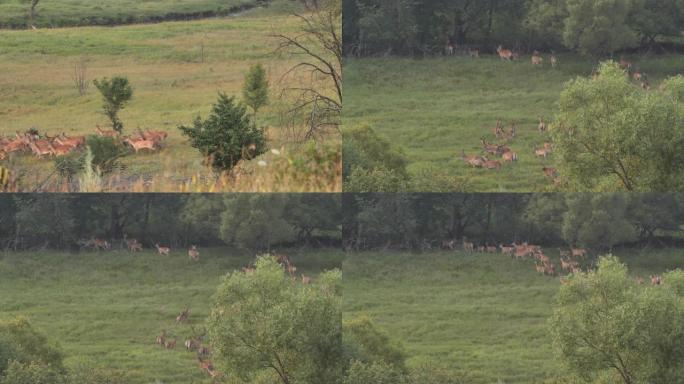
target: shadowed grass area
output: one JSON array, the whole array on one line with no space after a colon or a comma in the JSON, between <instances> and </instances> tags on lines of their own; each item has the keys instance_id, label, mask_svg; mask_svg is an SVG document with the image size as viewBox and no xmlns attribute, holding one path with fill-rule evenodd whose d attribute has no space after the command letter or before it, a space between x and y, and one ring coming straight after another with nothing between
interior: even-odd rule
<instances>
[{"instance_id":1,"label":"shadowed grass area","mask_svg":"<svg viewBox=\"0 0 684 384\"><path fill-rule=\"evenodd\" d=\"M96 366L127 372L131 383L189 383L212 382L205 373L198 368L195 353L186 351L182 344L186 338L193 336L193 327L199 330L209 313L213 295L223 275L248 265L254 258L247 253L225 248L200 249L200 262L190 262L185 249L174 249L169 257L160 256L150 250L134 254L123 251L72 254L51 252L0 253L0 318L5 319L20 315L28 317L32 324L58 342L64 351L67 365L73 366L82 361L90 361ZM314 277L322 271L340 267L343 254L332 250L288 252L299 271ZM155 344L155 336L165 329L170 337L178 339L176 350L165 350ZM175 318L186 305L190 305L190 320L185 324L176 325Z\"/></svg>"},{"instance_id":2,"label":"shadowed grass area","mask_svg":"<svg viewBox=\"0 0 684 384\"><path fill-rule=\"evenodd\" d=\"M537 131L538 116L544 116L547 122L552 121L564 82L579 76L589 76L596 63L575 55L559 55L559 67L551 68L546 54L544 68L533 67L528 56L524 56L517 62L504 62L492 56L484 56L480 59L461 57L414 59L389 58L375 59L348 59L345 63L345 94L344 125L349 127L367 123L374 129L405 149L409 159L409 171L415 173L429 166L438 168L463 179L467 190L495 192L501 191L532 192L547 190L553 183L542 173L542 166L552 166L553 159L536 158L533 151L535 146L540 146L549 138ZM462 149L469 155L479 154L482 150L481 137L486 137L488 142L503 143L495 138L493 131L498 118L502 119L508 131L513 121L518 123L518 136L508 144L518 155L519 160L513 164L505 164L501 170L472 169L460 159ZM684 55L664 55L652 57L635 57L629 58L640 71L646 74L654 89L665 78L682 72Z\"/></svg>"},{"instance_id":3,"label":"shadowed grass area","mask_svg":"<svg viewBox=\"0 0 684 384\"><path fill-rule=\"evenodd\" d=\"M285 14L285 7L253 10L236 17L108 28L100 27L69 28L31 31L0 31L0 85L0 136L6 136L35 127L42 133L75 135L94 134L96 125L107 127L108 121L101 111L102 99L92 83L86 96L79 96L73 81L74 65L82 59L86 61L88 80L119 75L127 76L134 89L133 100L120 114L125 134L135 133L136 128L167 131L169 135L164 149L157 153L127 156L123 162L124 169L106 190L144 190L149 187L148 180L155 180L150 189L154 191L181 191L194 179L213 178L198 151L190 146L176 126L190 125L198 115L206 118L220 91L240 98L244 76L250 66L259 62L266 68L271 85L270 104L258 112L257 124L266 128L270 148L285 149L296 157L302 155L303 149L289 140L284 133L283 112L289 103L279 97L280 80L285 71L293 65L295 59L274 53L277 43L272 33L294 33L301 20ZM324 181L312 178L296 184L285 184L279 177L283 170L251 166L256 178L267 182L223 184L220 188L194 184L191 189L207 190L274 191L339 191L342 187L334 180L321 188L316 187ZM20 184L20 190L31 190L44 181L53 171L52 161L35 159L32 155L13 155L7 163L14 173L25 178ZM339 148L338 135L331 135L330 144ZM126 185L143 180L146 186ZM329 165L331 169L342 168L339 162ZM254 165L260 160L272 161L267 157L253 160Z\"/></svg>"},{"instance_id":4,"label":"shadowed grass area","mask_svg":"<svg viewBox=\"0 0 684 384\"><path fill-rule=\"evenodd\" d=\"M433 361L465 374L473 384L512 383L538 383L562 373L560 364L553 359L551 341L547 328L547 319L551 314L555 295L560 285L558 277L546 277L535 273L533 261L518 261L500 254L464 254L460 252L419 254L375 252L355 254L344 262L344 317L349 318L362 314L369 315L394 338L404 343L409 365L416 366L425 361ZM644 277L648 282L648 275L684 267L684 258L678 249L665 250L615 250L615 254L628 265L632 274ZM554 249L548 253L558 264L558 252Z\"/></svg>"}]
</instances>

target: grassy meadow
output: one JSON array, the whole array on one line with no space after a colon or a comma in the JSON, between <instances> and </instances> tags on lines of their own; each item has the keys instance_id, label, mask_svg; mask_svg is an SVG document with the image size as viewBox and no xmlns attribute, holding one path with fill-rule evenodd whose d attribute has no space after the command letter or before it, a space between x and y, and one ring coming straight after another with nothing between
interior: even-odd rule
<instances>
[{"instance_id":1,"label":"grassy meadow","mask_svg":"<svg viewBox=\"0 0 684 384\"><path fill-rule=\"evenodd\" d=\"M545 62L543 68L533 67L528 56L522 56L520 61L506 63L491 55L484 55L479 59L461 56L419 59L397 58L348 58L345 62L345 94L344 123L347 128L366 124L404 149L409 161L409 172L416 173L425 168L438 168L461 179L466 190L484 192L532 192L549 190L553 182L542 173L543 166L552 166L553 154L545 160L534 156L534 147L542 145L549 137L538 132L538 116L543 116L547 122L552 121L563 84L578 76L589 76L596 63L576 55L558 55L559 65L553 69L549 64L549 54L544 54ZM499 117L508 131L512 122L518 122L518 135L508 144L518 155L518 162L505 164L501 170L473 169L460 159L462 149L469 155L480 154L483 150L480 138L485 137L489 143L502 143L494 137L494 128ZM654 89L666 77L682 73L684 55L662 55L646 57L626 56L646 76Z\"/></svg>"},{"instance_id":2,"label":"grassy meadow","mask_svg":"<svg viewBox=\"0 0 684 384\"><path fill-rule=\"evenodd\" d=\"M170 133L164 148L155 153L130 154L121 161L122 170L104 180L104 191L341 191L341 160L339 154L327 163L299 166L311 172L306 173L290 164L309 161L304 149L286 134L282 113L288 106L279 96L281 75L295 63L295 59L275 52L277 45L274 33L295 33L301 20L288 14L289 5L275 2L270 8L260 8L223 18L108 27L86 27L28 30L0 30L0 136L7 136L35 127L43 134L94 135L97 124L107 129L108 121L102 112L102 100L98 91L91 83L86 96L80 96L73 80L76 62L86 60L88 80L119 75L127 76L134 90L133 99L120 114L125 134L135 133L136 129L162 130ZM240 166L242 178L220 180L204 165L202 156L181 135L177 125L190 125L197 116L207 117L220 91L240 98L243 81L248 68L259 62L266 68L271 87L270 104L258 112L257 124L266 128L270 148L279 150L279 154L270 152ZM47 190L69 190L54 173L53 160L39 160L29 154L13 154L5 163L16 175L19 191L32 190L43 184ZM134 2L141 7L179 6L183 4L208 4L216 1L181 2L168 0L153 2ZM339 153L339 137L332 135L324 151ZM267 166L256 166L263 159ZM116 1L122 6L128 2Z\"/></svg>"},{"instance_id":3,"label":"grassy meadow","mask_svg":"<svg viewBox=\"0 0 684 384\"><path fill-rule=\"evenodd\" d=\"M182 344L186 338L193 336L192 327L199 329L208 315L213 296L222 275L248 265L253 259L253 255L226 248L200 249L202 259L196 264L189 260L185 249L172 250L170 257L160 256L150 250L133 254L124 251L64 253L50 251L0 254L0 318L27 317L34 327L47 334L51 340L57 341L64 352L66 366L76 366L82 362L88 362L95 366L124 372L131 383L211 383L207 374L198 367L195 353L186 351ZM288 252L299 271L314 277L322 271L340 267L343 254L336 251L321 250L317 251ZM155 337L164 329L170 337L179 340L175 350L166 350L155 344ZM174 319L186 305L190 305L190 317L188 323L177 325Z\"/></svg>"},{"instance_id":4,"label":"grassy meadow","mask_svg":"<svg viewBox=\"0 0 684 384\"><path fill-rule=\"evenodd\" d=\"M34 23L39 27L51 27L98 24L118 24L150 21L174 17L181 18L204 14L221 14L235 10L257 5L255 0L151 0L142 1L130 0L103 1L81 0L61 0L59 1L44 1L39 3L36 9L37 13ZM29 2L22 0L0 0L0 28L21 28L26 26Z\"/></svg>"},{"instance_id":5,"label":"grassy meadow","mask_svg":"<svg viewBox=\"0 0 684 384\"><path fill-rule=\"evenodd\" d=\"M349 318L360 315L368 315L395 340L403 344L410 365L417 366L428 361L463 374L469 384L507 383L540 383L563 374L560 362L553 359L551 342L546 323L560 285L558 277L541 276L536 272L532 261L518 261L500 254L465 254L461 252L439 252L420 254L385 252L355 253L344 262L344 316ZM684 258L680 249L660 250L615 250L614 254L629 266L631 275L644 277L647 282L650 274L684 267ZM547 252L558 265L558 252L554 249Z\"/></svg>"}]
</instances>

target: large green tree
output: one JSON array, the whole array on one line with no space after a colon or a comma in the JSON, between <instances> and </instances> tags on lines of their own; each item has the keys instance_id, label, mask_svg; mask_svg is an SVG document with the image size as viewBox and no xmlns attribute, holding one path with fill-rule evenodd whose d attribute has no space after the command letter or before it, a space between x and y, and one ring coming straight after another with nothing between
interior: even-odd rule
<instances>
[{"instance_id":1,"label":"large green tree","mask_svg":"<svg viewBox=\"0 0 684 384\"><path fill-rule=\"evenodd\" d=\"M645 91L630 82L624 71L614 62L601 63L597 78L578 78L566 84L560 98L560 111L552 130L556 151L556 162L566 189L571 190L611 191L618 190L641 191L668 191L683 190L684 184L684 153L681 149L684 145L684 103L672 94L658 91ZM672 82L672 87L676 90L676 77Z\"/></svg>"},{"instance_id":2,"label":"large green tree","mask_svg":"<svg viewBox=\"0 0 684 384\"><path fill-rule=\"evenodd\" d=\"M628 384L647 383L676 383L684 381L684 272L678 270L664 274L662 285L645 287L635 283L628 273L627 267L611 256L601 258L596 271L576 274L569 278L569 283L560 288L554 313L549 322L554 345L559 359L570 371L586 382L603 382Z\"/></svg>"},{"instance_id":3,"label":"large green tree","mask_svg":"<svg viewBox=\"0 0 684 384\"><path fill-rule=\"evenodd\" d=\"M214 348L214 359L219 369L233 374L246 381L258 378L270 383L295 384L338 383L342 375L341 276L339 271L326 272L318 276L312 284L306 285L293 281L272 256L258 258L254 272L234 272L225 277L218 289L208 324L209 337Z\"/></svg>"}]
</instances>

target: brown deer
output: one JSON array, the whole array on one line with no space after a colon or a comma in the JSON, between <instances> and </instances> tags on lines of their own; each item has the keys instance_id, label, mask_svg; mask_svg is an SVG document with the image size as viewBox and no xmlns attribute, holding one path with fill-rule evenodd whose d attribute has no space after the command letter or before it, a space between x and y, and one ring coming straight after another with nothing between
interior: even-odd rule
<instances>
[{"instance_id":1,"label":"brown deer","mask_svg":"<svg viewBox=\"0 0 684 384\"><path fill-rule=\"evenodd\" d=\"M293 264L288 264L286 268L287 272L289 273L291 277L294 277L297 269Z\"/></svg>"},{"instance_id":2,"label":"brown deer","mask_svg":"<svg viewBox=\"0 0 684 384\"><path fill-rule=\"evenodd\" d=\"M510 246L505 246L501 244L499 246L500 250L501 248L501 253L503 254L512 256L514 251L514 247Z\"/></svg>"},{"instance_id":3,"label":"brown deer","mask_svg":"<svg viewBox=\"0 0 684 384\"><path fill-rule=\"evenodd\" d=\"M130 252L135 252L144 250L143 249L143 247L141 243L140 243L135 239L127 239L126 242L127 247Z\"/></svg>"},{"instance_id":4,"label":"brown deer","mask_svg":"<svg viewBox=\"0 0 684 384\"><path fill-rule=\"evenodd\" d=\"M544 174L548 177L552 179L554 179L556 178L558 174L556 168L550 167L542 167L542 170Z\"/></svg>"},{"instance_id":5,"label":"brown deer","mask_svg":"<svg viewBox=\"0 0 684 384\"><path fill-rule=\"evenodd\" d=\"M469 48L468 53L471 58L478 58L480 57L480 53L479 49L470 49Z\"/></svg>"},{"instance_id":6,"label":"brown deer","mask_svg":"<svg viewBox=\"0 0 684 384\"><path fill-rule=\"evenodd\" d=\"M550 58L550 61L552 68L556 68L556 67L558 64L558 60L556 56L554 55L553 54Z\"/></svg>"},{"instance_id":7,"label":"brown deer","mask_svg":"<svg viewBox=\"0 0 684 384\"><path fill-rule=\"evenodd\" d=\"M497 247L495 246L486 246L486 252L489 253L496 253L497 249Z\"/></svg>"},{"instance_id":8,"label":"brown deer","mask_svg":"<svg viewBox=\"0 0 684 384\"><path fill-rule=\"evenodd\" d=\"M131 138L127 138L123 141L127 143L128 143L134 150L137 154L140 150L146 149L151 151L155 151L156 149L156 145L155 141L149 140L132 140Z\"/></svg>"},{"instance_id":9,"label":"brown deer","mask_svg":"<svg viewBox=\"0 0 684 384\"><path fill-rule=\"evenodd\" d=\"M168 247L161 246L157 243L155 243L155 246L158 251L158 254L161 255L169 256L170 252L170 248Z\"/></svg>"},{"instance_id":10,"label":"brown deer","mask_svg":"<svg viewBox=\"0 0 684 384\"><path fill-rule=\"evenodd\" d=\"M156 336L156 341L155 339L156 344L163 346L165 344L166 338L166 331L162 329L162 333L160 335Z\"/></svg>"},{"instance_id":11,"label":"brown deer","mask_svg":"<svg viewBox=\"0 0 684 384\"><path fill-rule=\"evenodd\" d=\"M490 154L496 155L500 154L500 146L495 144L489 144L487 143L485 138L483 137L480 139L482 144L485 151L486 152Z\"/></svg>"},{"instance_id":12,"label":"brown deer","mask_svg":"<svg viewBox=\"0 0 684 384\"><path fill-rule=\"evenodd\" d=\"M536 272L543 274L545 274L545 266L541 264L537 263L535 263L535 268Z\"/></svg>"},{"instance_id":13,"label":"brown deer","mask_svg":"<svg viewBox=\"0 0 684 384\"><path fill-rule=\"evenodd\" d=\"M53 149L52 149L49 141L45 140L39 140L31 139L28 144L34 154L39 158L47 155L48 156L53 155Z\"/></svg>"},{"instance_id":14,"label":"brown deer","mask_svg":"<svg viewBox=\"0 0 684 384\"><path fill-rule=\"evenodd\" d=\"M554 265L549 263L548 264L544 263L546 264L543 264L544 270L544 274L546 275L555 276L556 273Z\"/></svg>"},{"instance_id":15,"label":"brown deer","mask_svg":"<svg viewBox=\"0 0 684 384\"><path fill-rule=\"evenodd\" d=\"M96 125L96 131L99 136L106 137L116 138L119 136L119 132L115 130L104 130L98 125Z\"/></svg>"},{"instance_id":16,"label":"brown deer","mask_svg":"<svg viewBox=\"0 0 684 384\"><path fill-rule=\"evenodd\" d=\"M510 162L517 161L518 159L517 153L509 150L509 151L504 152L502 155L502 160L505 162Z\"/></svg>"},{"instance_id":17,"label":"brown deer","mask_svg":"<svg viewBox=\"0 0 684 384\"><path fill-rule=\"evenodd\" d=\"M533 66L541 66L543 63L543 59L541 55L540 55L538 51L534 51L533 55L532 55L531 59Z\"/></svg>"},{"instance_id":18,"label":"brown deer","mask_svg":"<svg viewBox=\"0 0 684 384\"><path fill-rule=\"evenodd\" d=\"M198 357L200 369L204 370L208 373L210 377L214 378L218 376L219 376L219 374L215 369L211 361L204 361L200 358Z\"/></svg>"},{"instance_id":19,"label":"brown deer","mask_svg":"<svg viewBox=\"0 0 684 384\"><path fill-rule=\"evenodd\" d=\"M189 339L187 339L184 344L184 345L188 351L194 351L198 349L200 345L200 343L197 339L193 338Z\"/></svg>"},{"instance_id":20,"label":"brown deer","mask_svg":"<svg viewBox=\"0 0 684 384\"><path fill-rule=\"evenodd\" d=\"M500 119L497 119L497 121L494 130L495 137L499 138L503 138L505 135L505 133Z\"/></svg>"},{"instance_id":21,"label":"brown deer","mask_svg":"<svg viewBox=\"0 0 684 384\"><path fill-rule=\"evenodd\" d=\"M184 310L179 313L179 314L176 318L176 323L182 323L188 320L189 316L189 307L186 307Z\"/></svg>"},{"instance_id":22,"label":"brown deer","mask_svg":"<svg viewBox=\"0 0 684 384\"><path fill-rule=\"evenodd\" d=\"M571 248L571 253L573 257L583 258L586 256L587 252L587 250L583 248Z\"/></svg>"},{"instance_id":23,"label":"brown deer","mask_svg":"<svg viewBox=\"0 0 684 384\"><path fill-rule=\"evenodd\" d=\"M193 244L188 252L189 257L191 260L196 262L199 261L200 254L195 245L194 246Z\"/></svg>"},{"instance_id":24,"label":"brown deer","mask_svg":"<svg viewBox=\"0 0 684 384\"><path fill-rule=\"evenodd\" d=\"M540 133L543 133L547 131L548 129L548 124L545 122L543 117L542 116L538 116L539 120L538 129Z\"/></svg>"},{"instance_id":25,"label":"brown deer","mask_svg":"<svg viewBox=\"0 0 684 384\"><path fill-rule=\"evenodd\" d=\"M301 276L302 284L303 284L307 285L311 283L311 277L307 276L303 274Z\"/></svg>"},{"instance_id":26,"label":"brown deer","mask_svg":"<svg viewBox=\"0 0 684 384\"><path fill-rule=\"evenodd\" d=\"M462 243L463 245L464 252L468 253L472 253L474 250L474 243L468 241L464 239Z\"/></svg>"},{"instance_id":27,"label":"brown deer","mask_svg":"<svg viewBox=\"0 0 684 384\"><path fill-rule=\"evenodd\" d=\"M496 50L501 60L513 61L514 57L514 53L510 50L506 49L504 49L500 44Z\"/></svg>"},{"instance_id":28,"label":"brown deer","mask_svg":"<svg viewBox=\"0 0 684 384\"><path fill-rule=\"evenodd\" d=\"M544 148L537 148L535 145L534 150L535 156L538 157L547 158L549 151L548 151Z\"/></svg>"},{"instance_id":29,"label":"brown deer","mask_svg":"<svg viewBox=\"0 0 684 384\"><path fill-rule=\"evenodd\" d=\"M478 168L482 168L484 165L486 161L483 157L475 155L471 156L472 155L465 155L465 152L462 150L461 160L465 161L467 163L473 167Z\"/></svg>"},{"instance_id":30,"label":"brown deer","mask_svg":"<svg viewBox=\"0 0 684 384\"><path fill-rule=\"evenodd\" d=\"M644 283L644 279L642 277L638 276L635 279L636 284L641 285L645 284Z\"/></svg>"},{"instance_id":31,"label":"brown deer","mask_svg":"<svg viewBox=\"0 0 684 384\"><path fill-rule=\"evenodd\" d=\"M446 239L441 241L441 248L444 249L452 250L455 249L456 245L456 241L454 240L450 240Z\"/></svg>"},{"instance_id":32,"label":"brown deer","mask_svg":"<svg viewBox=\"0 0 684 384\"><path fill-rule=\"evenodd\" d=\"M493 169L498 170L502 168L502 164L500 161L492 160L486 160L484 166L484 168L489 169Z\"/></svg>"},{"instance_id":33,"label":"brown deer","mask_svg":"<svg viewBox=\"0 0 684 384\"><path fill-rule=\"evenodd\" d=\"M175 349L176 345L176 339L168 341L165 341L164 346L167 349Z\"/></svg>"},{"instance_id":34,"label":"brown deer","mask_svg":"<svg viewBox=\"0 0 684 384\"><path fill-rule=\"evenodd\" d=\"M662 277L659 275L652 275L650 276L651 284L654 285L661 285L662 281Z\"/></svg>"},{"instance_id":35,"label":"brown deer","mask_svg":"<svg viewBox=\"0 0 684 384\"><path fill-rule=\"evenodd\" d=\"M632 67L632 63L625 59L624 56L622 56L620 57L619 66L624 70L630 70Z\"/></svg>"},{"instance_id":36,"label":"brown deer","mask_svg":"<svg viewBox=\"0 0 684 384\"><path fill-rule=\"evenodd\" d=\"M243 267L242 270L244 273L251 273L255 271L255 269L251 267Z\"/></svg>"}]
</instances>

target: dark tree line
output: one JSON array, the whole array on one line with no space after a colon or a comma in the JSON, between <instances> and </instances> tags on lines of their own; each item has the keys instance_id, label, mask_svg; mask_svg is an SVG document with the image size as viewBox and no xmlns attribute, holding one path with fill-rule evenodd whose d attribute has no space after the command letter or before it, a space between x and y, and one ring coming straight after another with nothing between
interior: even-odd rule
<instances>
[{"instance_id":1,"label":"dark tree line","mask_svg":"<svg viewBox=\"0 0 684 384\"><path fill-rule=\"evenodd\" d=\"M79 241L94 238L108 240L113 248L122 247L124 238L137 239L146 247L152 247L155 242L176 246L187 246L191 244L202 246L230 245L257 251L268 251L273 246L337 246L341 239L341 212L339 196L326 194L262 194L199 195L165 194L104 194L70 195L46 194L7 194L0 196L0 249L16 250L53 249L80 249Z\"/></svg>"},{"instance_id":2,"label":"dark tree line","mask_svg":"<svg viewBox=\"0 0 684 384\"><path fill-rule=\"evenodd\" d=\"M481 245L495 245L527 241L548 246L576 245L605 250L622 245L646 245L659 246L675 241L682 233L684 222L684 194L637 194L616 193L612 194L367 194L347 195L343 196L344 216L343 237L346 249L439 249L443 240L455 240L459 247L464 238Z\"/></svg>"},{"instance_id":3,"label":"dark tree line","mask_svg":"<svg viewBox=\"0 0 684 384\"><path fill-rule=\"evenodd\" d=\"M445 47L450 43L457 47L479 48L482 52L492 52L500 44L516 50L527 51L536 49L571 50L594 55L607 55L626 48L647 47L653 49L664 49L661 40L679 36L684 28L684 1L680 0L343 0L343 38L346 55L417 55L445 53Z\"/></svg>"}]
</instances>

